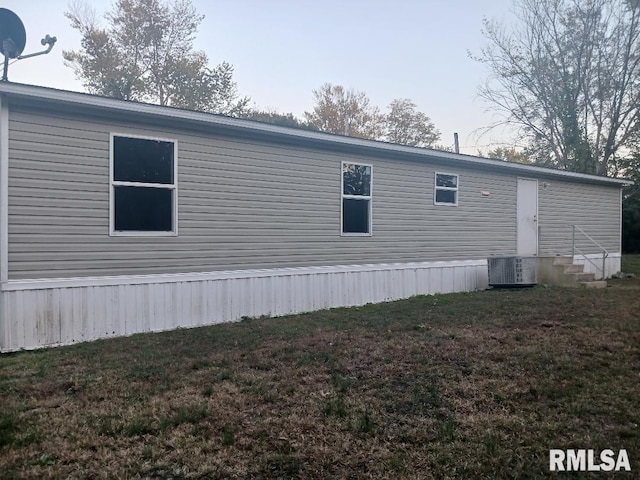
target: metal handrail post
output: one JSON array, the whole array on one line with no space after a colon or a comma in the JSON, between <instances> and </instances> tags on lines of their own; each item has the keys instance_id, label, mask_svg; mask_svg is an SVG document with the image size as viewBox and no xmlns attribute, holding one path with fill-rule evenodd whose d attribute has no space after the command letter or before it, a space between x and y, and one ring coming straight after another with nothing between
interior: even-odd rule
<instances>
[{"instance_id":1,"label":"metal handrail post","mask_svg":"<svg viewBox=\"0 0 640 480\"><path fill-rule=\"evenodd\" d=\"M606 259L610 253L606 249L595 240L580 227L573 223L572 228L572 257L575 257L576 250L583 256L585 260L592 264L594 267L599 268L594 262L587 258L585 254L578 248L576 246L576 229L578 229L585 237L602 250L602 265L601 269L602 273L602 279L606 278Z\"/></svg>"}]
</instances>

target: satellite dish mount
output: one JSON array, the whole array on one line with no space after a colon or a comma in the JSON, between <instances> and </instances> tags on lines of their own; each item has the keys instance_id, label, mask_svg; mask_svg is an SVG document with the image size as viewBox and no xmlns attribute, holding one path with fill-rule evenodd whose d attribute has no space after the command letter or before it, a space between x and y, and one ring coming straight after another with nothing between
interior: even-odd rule
<instances>
[{"instance_id":1,"label":"satellite dish mount","mask_svg":"<svg viewBox=\"0 0 640 480\"><path fill-rule=\"evenodd\" d=\"M9 60L12 59L20 60L40 55L49 53L58 39L47 34L41 41L41 44L48 46L46 50L26 55L22 55L26 42L26 32L23 24L19 17L13 12L4 8L0 8L0 51L4 56L4 64L2 81L8 81L8 74Z\"/></svg>"}]
</instances>

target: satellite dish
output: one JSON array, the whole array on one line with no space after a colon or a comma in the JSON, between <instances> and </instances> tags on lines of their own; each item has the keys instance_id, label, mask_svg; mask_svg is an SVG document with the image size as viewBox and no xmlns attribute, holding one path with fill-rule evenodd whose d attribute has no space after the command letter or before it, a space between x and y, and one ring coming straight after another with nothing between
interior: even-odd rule
<instances>
[{"instance_id":1,"label":"satellite dish","mask_svg":"<svg viewBox=\"0 0 640 480\"><path fill-rule=\"evenodd\" d=\"M0 8L0 51L6 58L17 58L22 52L26 44L26 32L23 24L19 17L13 12L4 8Z\"/></svg>"},{"instance_id":2,"label":"satellite dish","mask_svg":"<svg viewBox=\"0 0 640 480\"><path fill-rule=\"evenodd\" d=\"M7 75L9 63L9 59L21 60L26 58L49 53L57 40L56 37L52 37L47 35L41 40L41 44L48 46L46 50L26 55L22 55L26 42L26 32L23 24L19 17L13 12L4 8L0 8L0 51L4 56L4 65L2 81L8 81Z\"/></svg>"}]
</instances>

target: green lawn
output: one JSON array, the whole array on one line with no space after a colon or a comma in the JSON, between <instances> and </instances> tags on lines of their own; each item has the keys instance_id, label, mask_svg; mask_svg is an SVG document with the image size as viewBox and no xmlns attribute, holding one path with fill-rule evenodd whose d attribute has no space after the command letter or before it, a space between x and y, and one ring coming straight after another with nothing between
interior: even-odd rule
<instances>
[{"instance_id":1,"label":"green lawn","mask_svg":"<svg viewBox=\"0 0 640 480\"><path fill-rule=\"evenodd\" d=\"M640 277L640 254L632 254L634 255L628 254L630 255L623 255L622 260L622 264L621 268L624 273L632 273L639 277Z\"/></svg>"},{"instance_id":2,"label":"green lawn","mask_svg":"<svg viewBox=\"0 0 640 480\"><path fill-rule=\"evenodd\" d=\"M640 281L620 280L603 290L541 288L416 297L405 301L270 319L248 319L239 323L101 341L69 347L0 356L0 478L548 478L549 448L627 449L633 471L614 478L639 478L640 466ZM556 478L606 478L601 474L563 475Z\"/></svg>"}]
</instances>

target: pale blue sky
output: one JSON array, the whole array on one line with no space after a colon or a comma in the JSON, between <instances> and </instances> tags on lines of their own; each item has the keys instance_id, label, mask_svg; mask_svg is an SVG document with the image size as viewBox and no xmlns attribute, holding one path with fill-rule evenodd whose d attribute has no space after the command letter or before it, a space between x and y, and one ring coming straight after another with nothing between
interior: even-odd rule
<instances>
[{"instance_id":1,"label":"pale blue sky","mask_svg":"<svg viewBox=\"0 0 640 480\"><path fill-rule=\"evenodd\" d=\"M198 11L205 16L196 38L196 48L205 51L213 65L225 60L235 66L235 78L241 93L250 96L257 106L300 116L313 105L312 90L326 81L363 91L383 110L394 98L409 98L431 118L442 134L441 145L453 145L453 131L460 133L461 152L472 154L509 141L509 135L498 130L479 138L478 130L492 123L494 115L486 112L488 106L477 97L477 86L487 78L487 68L469 58L467 51L478 53L484 42L481 32L483 16L510 21L511 0L315 0L192 0ZM27 31L25 54L41 50L40 39L47 33L57 36L58 42L51 54L17 62L9 68L10 81L81 91L82 87L71 68L63 66L62 49L79 49L79 34L72 29L63 14L68 5L68 0L5 0L1 6L14 11L22 20ZM98 13L111 9L112 1L91 1Z\"/></svg>"}]
</instances>

